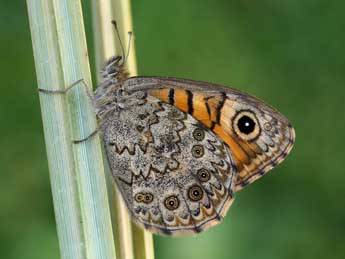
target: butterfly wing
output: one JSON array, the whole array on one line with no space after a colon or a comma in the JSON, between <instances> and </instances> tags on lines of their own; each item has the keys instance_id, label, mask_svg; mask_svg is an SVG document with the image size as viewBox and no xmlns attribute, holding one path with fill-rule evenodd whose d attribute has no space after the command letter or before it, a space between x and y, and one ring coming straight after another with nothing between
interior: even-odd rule
<instances>
[{"instance_id":1,"label":"butterfly wing","mask_svg":"<svg viewBox=\"0 0 345 259\"><path fill-rule=\"evenodd\" d=\"M237 170L236 190L240 190L245 186L259 178L275 166L283 161L292 148L295 137L294 129L288 120L282 115L274 109L257 98L250 96L237 90L213 84L190 80L161 77L133 77L124 82L125 88L130 91L136 91L141 90L185 112L190 114L200 122L215 133L227 144L234 159Z\"/></svg>"},{"instance_id":2,"label":"butterfly wing","mask_svg":"<svg viewBox=\"0 0 345 259\"><path fill-rule=\"evenodd\" d=\"M115 106L119 108L108 113L102 120L101 129L108 161L114 178L121 192L127 206L135 221L153 232L168 235L176 235L192 233L196 233L218 223L225 214L232 202L235 185L235 171L228 147L209 129L190 115L141 91L137 91L129 96L117 97Z\"/></svg>"}]
</instances>

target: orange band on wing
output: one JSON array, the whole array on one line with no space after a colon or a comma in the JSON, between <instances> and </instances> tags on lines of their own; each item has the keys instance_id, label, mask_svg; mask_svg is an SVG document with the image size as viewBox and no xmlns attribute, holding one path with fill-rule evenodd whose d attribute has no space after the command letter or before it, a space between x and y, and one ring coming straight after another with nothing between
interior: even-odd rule
<instances>
[{"instance_id":1,"label":"orange band on wing","mask_svg":"<svg viewBox=\"0 0 345 259\"><path fill-rule=\"evenodd\" d=\"M193 107L194 107L193 111L192 116L201 122L209 128L212 126L212 122L208 114L206 103L204 99L204 95L203 95L199 93L194 93L193 102Z\"/></svg>"},{"instance_id":2,"label":"orange band on wing","mask_svg":"<svg viewBox=\"0 0 345 259\"><path fill-rule=\"evenodd\" d=\"M156 97L164 102L169 103L169 89L158 89L154 90L150 90L149 93L151 95Z\"/></svg>"},{"instance_id":3,"label":"orange band on wing","mask_svg":"<svg viewBox=\"0 0 345 259\"><path fill-rule=\"evenodd\" d=\"M222 98L219 96L213 96L215 97L211 97L206 100L205 99L206 105L207 105L209 109L210 117L211 121L216 122L219 115L218 114L218 108L217 108L220 104L221 101L222 103Z\"/></svg>"},{"instance_id":4,"label":"orange band on wing","mask_svg":"<svg viewBox=\"0 0 345 259\"><path fill-rule=\"evenodd\" d=\"M174 95L174 106L175 106L179 109L185 112L187 112L189 107L188 106L188 96L186 91L185 90L177 89L173 89L175 90Z\"/></svg>"},{"instance_id":5,"label":"orange band on wing","mask_svg":"<svg viewBox=\"0 0 345 259\"><path fill-rule=\"evenodd\" d=\"M222 140L226 142L235 158L236 165L240 165L249 163L249 157L239 144L227 133L217 124L216 124L213 130Z\"/></svg>"}]
</instances>

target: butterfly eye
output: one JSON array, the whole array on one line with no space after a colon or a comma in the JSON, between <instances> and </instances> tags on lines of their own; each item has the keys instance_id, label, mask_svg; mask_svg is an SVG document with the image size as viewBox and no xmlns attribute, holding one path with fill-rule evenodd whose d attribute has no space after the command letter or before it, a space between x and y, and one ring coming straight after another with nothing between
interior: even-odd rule
<instances>
[{"instance_id":1,"label":"butterfly eye","mask_svg":"<svg viewBox=\"0 0 345 259\"><path fill-rule=\"evenodd\" d=\"M192 154L195 158L199 158L203 156L204 154L204 148L200 145L197 145L193 146L192 150Z\"/></svg>"},{"instance_id":2,"label":"butterfly eye","mask_svg":"<svg viewBox=\"0 0 345 259\"><path fill-rule=\"evenodd\" d=\"M178 208L179 206L179 201L177 197L173 195L168 197L167 197L164 202L166 208L170 210L174 210Z\"/></svg>"},{"instance_id":3,"label":"butterfly eye","mask_svg":"<svg viewBox=\"0 0 345 259\"><path fill-rule=\"evenodd\" d=\"M232 124L233 122L233 128L235 133L241 138L247 141L251 141L255 139L260 135L261 131L260 126L257 119L255 115L252 111L246 110L242 111L240 111L235 115Z\"/></svg>"},{"instance_id":4,"label":"butterfly eye","mask_svg":"<svg viewBox=\"0 0 345 259\"><path fill-rule=\"evenodd\" d=\"M202 168L203 169L198 170L197 175L198 173L198 179L202 182L208 182L206 181L210 180L210 174L207 170Z\"/></svg>"},{"instance_id":5,"label":"butterfly eye","mask_svg":"<svg viewBox=\"0 0 345 259\"><path fill-rule=\"evenodd\" d=\"M193 133L193 137L198 141L202 141L204 139L205 135L204 131L202 129L198 128L194 130Z\"/></svg>"},{"instance_id":6,"label":"butterfly eye","mask_svg":"<svg viewBox=\"0 0 345 259\"><path fill-rule=\"evenodd\" d=\"M203 195L203 191L200 186L196 185L193 185L193 186L189 188L188 193L189 198L193 201L198 201L202 199Z\"/></svg>"}]
</instances>

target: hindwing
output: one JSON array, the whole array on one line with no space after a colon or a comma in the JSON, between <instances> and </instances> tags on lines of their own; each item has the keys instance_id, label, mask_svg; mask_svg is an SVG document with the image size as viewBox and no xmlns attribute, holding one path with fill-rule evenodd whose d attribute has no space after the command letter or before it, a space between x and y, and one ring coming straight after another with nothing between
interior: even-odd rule
<instances>
[{"instance_id":1,"label":"hindwing","mask_svg":"<svg viewBox=\"0 0 345 259\"><path fill-rule=\"evenodd\" d=\"M172 105L162 102L157 98L140 91L116 98L117 108L103 116L101 130L107 156L112 174L121 192L127 206L135 221L150 230L156 233L171 235L178 235L199 232L219 222L225 214L233 200L236 173L232 156L228 147L208 128L189 114L178 109Z\"/></svg>"}]
</instances>

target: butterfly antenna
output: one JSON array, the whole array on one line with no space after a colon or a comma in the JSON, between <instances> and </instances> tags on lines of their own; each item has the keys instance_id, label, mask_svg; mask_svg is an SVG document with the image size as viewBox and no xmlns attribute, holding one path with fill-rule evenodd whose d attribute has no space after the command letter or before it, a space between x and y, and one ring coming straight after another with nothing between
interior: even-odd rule
<instances>
[{"instance_id":1,"label":"butterfly antenna","mask_svg":"<svg viewBox=\"0 0 345 259\"><path fill-rule=\"evenodd\" d=\"M124 64L128 59L130 51L131 42L133 34L130 30L128 33L128 44L127 51L126 55L124 59Z\"/></svg>"},{"instance_id":2,"label":"butterfly antenna","mask_svg":"<svg viewBox=\"0 0 345 259\"><path fill-rule=\"evenodd\" d=\"M121 40L120 34L118 29L117 24L115 20L112 20L111 22L114 26L115 31L120 44L120 46L122 54L123 60L121 65L122 65L126 62L124 61L125 59L125 52L124 47Z\"/></svg>"}]
</instances>

